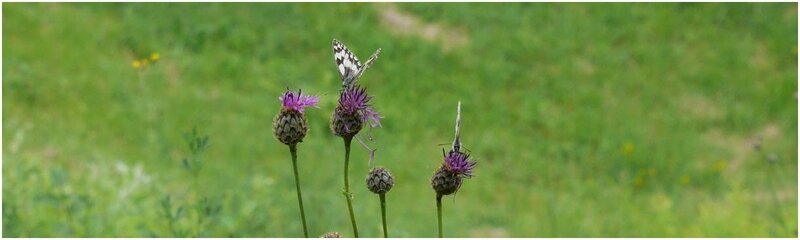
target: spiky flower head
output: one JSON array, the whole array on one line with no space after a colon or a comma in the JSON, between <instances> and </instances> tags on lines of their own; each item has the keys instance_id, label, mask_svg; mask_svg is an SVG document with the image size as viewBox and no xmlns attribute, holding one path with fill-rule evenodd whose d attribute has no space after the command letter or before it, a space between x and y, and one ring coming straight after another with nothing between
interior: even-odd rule
<instances>
[{"instance_id":1,"label":"spiky flower head","mask_svg":"<svg viewBox=\"0 0 800 240\"><path fill-rule=\"evenodd\" d=\"M273 122L273 133L278 140L287 145L294 145L302 141L308 130L308 123L303 111L307 107L315 107L319 100L319 98L315 96L303 95L302 91L294 92L287 90L283 95L279 97L282 107L279 114L275 118Z\"/></svg>"},{"instance_id":2,"label":"spiky flower head","mask_svg":"<svg viewBox=\"0 0 800 240\"><path fill-rule=\"evenodd\" d=\"M341 237L339 233L337 232L328 232L321 236L321 238L339 238Z\"/></svg>"},{"instance_id":3,"label":"spiky flower head","mask_svg":"<svg viewBox=\"0 0 800 240\"><path fill-rule=\"evenodd\" d=\"M459 176L463 178L468 178L472 177L472 173L474 168L477 163L473 161L469 160L470 155L460 152L451 150L446 154L444 154L444 162L443 167Z\"/></svg>"},{"instance_id":4,"label":"spiky flower head","mask_svg":"<svg viewBox=\"0 0 800 240\"><path fill-rule=\"evenodd\" d=\"M393 187L394 183L393 178L388 170L382 167L376 167L371 169L366 179L367 187L370 191L376 194L384 194L389 191Z\"/></svg>"},{"instance_id":5,"label":"spiky flower head","mask_svg":"<svg viewBox=\"0 0 800 240\"><path fill-rule=\"evenodd\" d=\"M465 153L450 150L448 153L444 154L444 161L440 168L434 173L431 182L433 188L440 196L449 195L455 193L463 183L463 178L471 178L473 170L476 164L476 162L469 160L470 155Z\"/></svg>"},{"instance_id":6,"label":"spiky flower head","mask_svg":"<svg viewBox=\"0 0 800 240\"><path fill-rule=\"evenodd\" d=\"M353 137L362 129L364 124L367 123L372 127L376 127L380 126L380 117L379 113L373 110L369 103L372 97L366 93L366 89L356 85L345 87L340 93L339 103L333 114L330 126L335 135L345 137Z\"/></svg>"},{"instance_id":7,"label":"spiky flower head","mask_svg":"<svg viewBox=\"0 0 800 240\"><path fill-rule=\"evenodd\" d=\"M316 107L319 101L319 98L315 96L305 95L302 94L302 90L300 90L296 93L289 90L287 90L283 95L279 97L282 105L282 110L286 109L290 109L298 111L303 114L305 107Z\"/></svg>"}]
</instances>

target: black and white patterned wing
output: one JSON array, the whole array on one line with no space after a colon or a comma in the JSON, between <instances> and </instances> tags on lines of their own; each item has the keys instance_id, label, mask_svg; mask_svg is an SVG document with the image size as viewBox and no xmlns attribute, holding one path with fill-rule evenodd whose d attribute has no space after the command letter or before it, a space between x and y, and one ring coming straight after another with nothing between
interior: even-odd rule
<instances>
[{"instance_id":1,"label":"black and white patterned wing","mask_svg":"<svg viewBox=\"0 0 800 240\"><path fill-rule=\"evenodd\" d=\"M343 86L348 86L354 82L360 74L362 68L360 63L358 59L345 45L338 41L339 40L333 39L333 50L335 62L341 78L343 82Z\"/></svg>"}]
</instances>

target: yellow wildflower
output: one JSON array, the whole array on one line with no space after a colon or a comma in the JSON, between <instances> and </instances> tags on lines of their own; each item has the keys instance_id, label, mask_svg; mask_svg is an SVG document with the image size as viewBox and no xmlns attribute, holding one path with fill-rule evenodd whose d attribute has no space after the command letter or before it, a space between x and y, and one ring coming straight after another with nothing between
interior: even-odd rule
<instances>
[{"instance_id":1,"label":"yellow wildflower","mask_svg":"<svg viewBox=\"0 0 800 240\"><path fill-rule=\"evenodd\" d=\"M139 69L141 66L141 62L137 60L134 60L131 64L131 66L135 69Z\"/></svg>"},{"instance_id":2,"label":"yellow wildflower","mask_svg":"<svg viewBox=\"0 0 800 240\"><path fill-rule=\"evenodd\" d=\"M150 59L151 61L155 62L159 60L160 58L160 54L156 52L155 52L151 54Z\"/></svg>"}]
</instances>

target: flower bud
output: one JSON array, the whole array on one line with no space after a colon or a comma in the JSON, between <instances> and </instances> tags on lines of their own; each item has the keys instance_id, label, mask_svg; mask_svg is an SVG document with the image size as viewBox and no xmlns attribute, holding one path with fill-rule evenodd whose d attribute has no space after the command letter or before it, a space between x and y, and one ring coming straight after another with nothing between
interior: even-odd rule
<instances>
[{"instance_id":1,"label":"flower bud","mask_svg":"<svg viewBox=\"0 0 800 240\"><path fill-rule=\"evenodd\" d=\"M374 167L369 173L366 179L367 187L370 191L376 194L384 194L389 191L393 187L394 183L393 178L388 170L384 168L380 167Z\"/></svg>"}]
</instances>

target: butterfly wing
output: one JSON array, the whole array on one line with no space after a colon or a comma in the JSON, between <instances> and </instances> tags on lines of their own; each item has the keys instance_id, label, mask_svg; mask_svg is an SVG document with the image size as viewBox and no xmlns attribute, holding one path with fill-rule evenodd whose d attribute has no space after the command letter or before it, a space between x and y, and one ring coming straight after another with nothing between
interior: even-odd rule
<instances>
[{"instance_id":1,"label":"butterfly wing","mask_svg":"<svg viewBox=\"0 0 800 240\"><path fill-rule=\"evenodd\" d=\"M361 69L361 65L358 59L345 45L338 41L339 40L333 39L333 50L335 62L344 86L348 86L354 82L360 74Z\"/></svg>"},{"instance_id":2,"label":"butterfly wing","mask_svg":"<svg viewBox=\"0 0 800 240\"><path fill-rule=\"evenodd\" d=\"M461 101L458 101L457 112L455 128L455 137L452 146L452 150L458 152L460 151L461 145L460 135L461 119Z\"/></svg>"}]
</instances>

